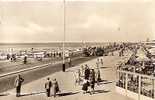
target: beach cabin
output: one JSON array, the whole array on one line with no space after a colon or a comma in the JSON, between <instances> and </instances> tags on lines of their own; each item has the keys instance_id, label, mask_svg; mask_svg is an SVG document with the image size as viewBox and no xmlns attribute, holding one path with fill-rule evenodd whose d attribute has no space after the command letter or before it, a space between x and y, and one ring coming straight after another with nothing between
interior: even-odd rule
<instances>
[{"instance_id":1,"label":"beach cabin","mask_svg":"<svg viewBox=\"0 0 155 100\"><path fill-rule=\"evenodd\" d=\"M44 58L45 54L44 52L34 52L33 54L34 58Z\"/></svg>"},{"instance_id":2,"label":"beach cabin","mask_svg":"<svg viewBox=\"0 0 155 100\"><path fill-rule=\"evenodd\" d=\"M4 60L8 58L7 57L4 53L0 53L0 60Z\"/></svg>"},{"instance_id":3,"label":"beach cabin","mask_svg":"<svg viewBox=\"0 0 155 100\"><path fill-rule=\"evenodd\" d=\"M155 48L151 48L150 50L149 48L149 51L154 58L155 56Z\"/></svg>"},{"instance_id":4,"label":"beach cabin","mask_svg":"<svg viewBox=\"0 0 155 100\"><path fill-rule=\"evenodd\" d=\"M65 57L69 57L70 56L69 52L70 54L69 50L65 50L65 55L64 53Z\"/></svg>"}]
</instances>

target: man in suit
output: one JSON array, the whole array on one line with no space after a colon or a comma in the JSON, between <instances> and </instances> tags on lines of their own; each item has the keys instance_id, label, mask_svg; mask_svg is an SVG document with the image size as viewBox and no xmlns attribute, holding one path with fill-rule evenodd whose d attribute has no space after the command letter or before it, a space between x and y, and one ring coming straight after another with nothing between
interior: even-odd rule
<instances>
[{"instance_id":1,"label":"man in suit","mask_svg":"<svg viewBox=\"0 0 155 100\"><path fill-rule=\"evenodd\" d=\"M46 81L45 86L47 97L50 97L50 93L51 95L50 90L51 92L52 82L50 80L50 78L47 78L47 83Z\"/></svg>"},{"instance_id":2,"label":"man in suit","mask_svg":"<svg viewBox=\"0 0 155 100\"><path fill-rule=\"evenodd\" d=\"M57 93L60 92L58 81L55 79L53 79L52 84L53 92L53 96L56 97Z\"/></svg>"},{"instance_id":3,"label":"man in suit","mask_svg":"<svg viewBox=\"0 0 155 100\"><path fill-rule=\"evenodd\" d=\"M84 75L85 73L84 78L87 80L89 80L90 70L87 64L84 66L86 66L85 69Z\"/></svg>"},{"instance_id":4,"label":"man in suit","mask_svg":"<svg viewBox=\"0 0 155 100\"><path fill-rule=\"evenodd\" d=\"M21 86L24 81L24 79L20 76L22 75L18 75L16 79L15 80L16 92L16 97L19 97L20 95L21 90Z\"/></svg>"}]
</instances>

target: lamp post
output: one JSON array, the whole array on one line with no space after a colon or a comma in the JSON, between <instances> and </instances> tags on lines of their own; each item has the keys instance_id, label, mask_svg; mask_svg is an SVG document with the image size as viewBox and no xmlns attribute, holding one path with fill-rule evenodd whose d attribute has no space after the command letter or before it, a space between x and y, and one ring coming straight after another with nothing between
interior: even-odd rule
<instances>
[{"instance_id":1,"label":"lamp post","mask_svg":"<svg viewBox=\"0 0 155 100\"><path fill-rule=\"evenodd\" d=\"M63 26L64 30L63 43L63 59L62 70L64 73L66 68L65 63L65 44L66 30L66 6L65 2L66 4L65 0L63 0L63 4L64 16L63 20L64 18L64 24L63 22L64 26L64 28Z\"/></svg>"}]
</instances>

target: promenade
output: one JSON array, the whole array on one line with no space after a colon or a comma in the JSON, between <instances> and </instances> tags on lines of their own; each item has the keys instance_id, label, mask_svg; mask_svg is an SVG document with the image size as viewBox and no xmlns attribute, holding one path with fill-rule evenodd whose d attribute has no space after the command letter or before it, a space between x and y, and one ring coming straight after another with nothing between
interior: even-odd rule
<instances>
[{"instance_id":1,"label":"promenade","mask_svg":"<svg viewBox=\"0 0 155 100\"><path fill-rule=\"evenodd\" d=\"M83 94L81 88L81 86L77 85L75 85L75 74L74 74L80 67L80 65L85 64L87 64L92 67L95 67L97 59L94 59L83 63L71 68L67 69L66 72L57 72L55 73L42 78L34 81L27 84L23 85L22 90L22 96L18 98L15 95L15 89L12 89L5 92L4 95L0 96L0 100L55 100L53 99L60 100L82 100L80 99L87 100L116 100L114 99L123 100L133 100L125 96L119 94L115 92L116 76L116 65L119 61L124 60L129 56L121 57L119 57L116 53L115 55L117 56L108 56L102 57L104 62L104 65L101 70L101 76L103 80L106 80L100 85L95 87L95 94L92 95L88 94ZM58 97L55 98L51 96L48 99L45 93L44 84L46 80L47 77L50 77L51 79L56 78L58 81L60 87L61 93Z\"/></svg>"}]
</instances>

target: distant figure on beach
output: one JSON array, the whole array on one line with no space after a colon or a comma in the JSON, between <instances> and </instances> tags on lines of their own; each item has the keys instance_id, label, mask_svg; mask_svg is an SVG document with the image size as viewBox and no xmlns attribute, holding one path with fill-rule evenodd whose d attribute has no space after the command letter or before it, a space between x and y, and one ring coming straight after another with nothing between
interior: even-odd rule
<instances>
[{"instance_id":1,"label":"distant figure on beach","mask_svg":"<svg viewBox=\"0 0 155 100\"><path fill-rule=\"evenodd\" d=\"M111 54L111 56L114 56L114 51L112 51Z\"/></svg>"},{"instance_id":2,"label":"distant figure on beach","mask_svg":"<svg viewBox=\"0 0 155 100\"><path fill-rule=\"evenodd\" d=\"M24 59L24 64L28 63L27 62L27 56L25 54Z\"/></svg>"},{"instance_id":3,"label":"distant figure on beach","mask_svg":"<svg viewBox=\"0 0 155 100\"><path fill-rule=\"evenodd\" d=\"M10 58L10 54L7 54L7 60L11 59Z\"/></svg>"},{"instance_id":4,"label":"distant figure on beach","mask_svg":"<svg viewBox=\"0 0 155 100\"><path fill-rule=\"evenodd\" d=\"M62 57L61 52L59 52L59 57Z\"/></svg>"},{"instance_id":5,"label":"distant figure on beach","mask_svg":"<svg viewBox=\"0 0 155 100\"><path fill-rule=\"evenodd\" d=\"M56 53L54 52L53 56L54 54L54 59L56 57Z\"/></svg>"},{"instance_id":6,"label":"distant figure on beach","mask_svg":"<svg viewBox=\"0 0 155 100\"><path fill-rule=\"evenodd\" d=\"M15 61L16 61L16 55L14 54L12 54L12 60Z\"/></svg>"},{"instance_id":7,"label":"distant figure on beach","mask_svg":"<svg viewBox=\"0 0 155 100\"><path fill-rule=\"evenodd\" d=\"M12 63L13 61L12 55L11 54L11 58L10 59Z\"/></svg>"},{"instance_id":8,"label":"distant figure on beach","mask_svg":"<svg viewBox=\"0 0 155 100\"><path fill-rule=\"evenodd\" d=\"M51 92L52 82L51 83L49 76L47 79L47 83L46 81L45 86L47 97L50 97L51 93L49 92Z\"/></svg>"},{"instance_id":9,"label":"distant figure on beach","mask_svg":"<svg viewBox=\"0 0 155 100\"><path fill-rule=\"evenodd\" d=\"M68 64L70 68L72 66L72 62L70 56L68 59Z\"/></svg>"},{"instance_id":10,"label":"distant figure on beach","mask_svg":"<svg viewBox=\"0 0 155 100\"><path fill-rule=\"evenodd\" d=\"M53 90L52 88L53 92L53 96L56 97L56 95L59 91L60 93L59 86L59 85L56 79L55 78L52 82L52 86Z\"/></svg>"},{"instance_id":11,"label":"distant figure on beach","mask_svg":"<svg viewBox=\"0 0 155 100\"><path fill-rule=\"evenodd\" d=\"M20 95L22 83L24 82L24 80L21 76L20 73L15 80L16 92L16 97L19 97Z\"/></svg>"}]
</instances>

